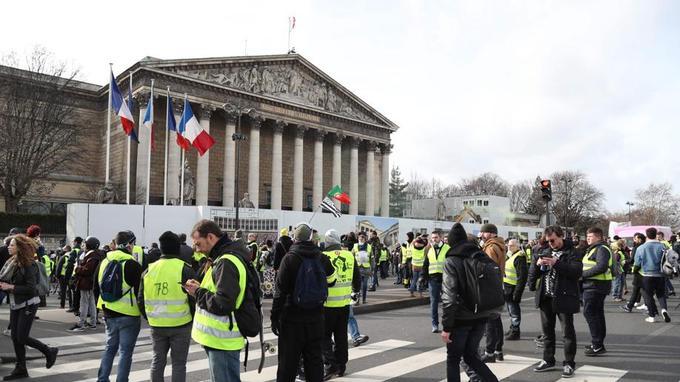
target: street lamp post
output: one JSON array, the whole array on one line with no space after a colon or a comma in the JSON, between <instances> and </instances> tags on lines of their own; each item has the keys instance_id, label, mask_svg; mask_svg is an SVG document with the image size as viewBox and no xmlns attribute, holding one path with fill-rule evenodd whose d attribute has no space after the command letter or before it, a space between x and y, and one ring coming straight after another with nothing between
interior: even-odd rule
<instances>
[{"instance_id":1,"label":"street lamp post","mask_svg":"<svg viewBox=\"0 0 680 382\"><path fill-rule=\"evenodd\" d=\"M240 104L236 108L237 117L236 132L232 135L232 139L235 143L235 152L236 156L235 161L235 167L236 169L234 178L235 186L235 193L236 197L234 198L235 204L235 231L238 231L240 228L239 209L239 176L240 154L240 142L247 140L247 136L240 131L241 119L243 110Z\"/></svg>"},{"instance_id":2,"label":"street lamp post","mask_svg":"<svg viewBox=\"0 0 680 382\"><path fill-rule=\"evenodd\" d=\"M634 206L634 203L627 201L626 204L628 207L628 215L629 221L632 225L631 212L631 207Z\"/></svg>"}]
</instances>

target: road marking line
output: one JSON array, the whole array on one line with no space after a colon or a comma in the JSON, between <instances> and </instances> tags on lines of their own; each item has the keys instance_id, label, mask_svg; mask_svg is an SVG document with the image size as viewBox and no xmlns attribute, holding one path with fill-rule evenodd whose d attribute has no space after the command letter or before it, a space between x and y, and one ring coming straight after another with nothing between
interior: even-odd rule
<instances>
[{"instance_id":1,"label":"road marking line","mask_svg":"<svg viewBox=\"0 0 680 382\"><path fill-rule=\"evenodd\" d=\"M529 367L534 364L538 363L540 359L529 358L525 357L510 355L506 355L504 361L500 362L492 363L487 364L487 365L499 380L509 377ZM465 372L460 373L460 380L467 380L468 378ZM439 382L447 382L446 378Z\"/></svg>"},{"instance_id":2,"label":"road marking line","mask_svg":"<svg viewBox=\"0 0 680 382\"><path fill-rule=\"evenodd\" d=\"M624 370L585 365L584 366L577 368L573 378L561 378L556 382L613 382L617 381L624 376L628 372Z\"/></svg>"},{"instance_id":3,"label":"road marking line","mask_svg":"<svg viewBox=\"0 0 680 382\"><path fill-rule=\"evenodd\" d=\"M365 357L406 346L415 344L412 342L397 340L386 340L380 342L364 345L354 348L349 348L349 360L352 360ZM271 366L263 369L261 374L258 374L256 370L241 374L241 381L246 382L267 381L276 379L276 374L278 366ZM333 379L334 381L339 379Z\"/></svg>"},{"instance_id":4,"label":"road marking line","mask_svg":"<svg viewBox=\"0 0 680 382\"><path fill-rule=\"evenodd\" d=\"M106 333L89 333L91 334L73 335L39 338L40 341L54 347L61 347L77 345L82 345L88 343L105 343L106 339ZM150 335L150 329L146 328L141 330L138 336L138 339L143 338L148 338Z\"/></svg>"},{"instance_id":5,"label":"road marking line","mask_svg":"<svg viewBox=\"0 0 680 382\"><path fill-rule=\"evenodd\" d=\"M344 382L381 382L407 374L438 363L445 362L446 352L446 347L441 347L436 349L392 362L351 374L346 377L332 379L333 381Z\"/></svg>"}]
</instances>

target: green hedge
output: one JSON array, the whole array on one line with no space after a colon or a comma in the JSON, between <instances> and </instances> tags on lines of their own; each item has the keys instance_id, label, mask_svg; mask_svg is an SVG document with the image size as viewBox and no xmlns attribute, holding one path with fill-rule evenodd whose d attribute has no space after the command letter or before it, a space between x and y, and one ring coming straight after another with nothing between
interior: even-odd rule
<instances>
[{"instance_id":1,"label":"green hedge","mask_svg":"<svg viewBox=\"0 0 680 382\"><path fill-rule=\"evenodd\" d=\"M34 214L12 213L0 213L0 233L8 233L11 228L16 227L22 228L24 230L32 224L38 224L41 228L42 234L50 235L51 234L66 234L66 215L50 215Z\"/></svg>"}]
</instances>

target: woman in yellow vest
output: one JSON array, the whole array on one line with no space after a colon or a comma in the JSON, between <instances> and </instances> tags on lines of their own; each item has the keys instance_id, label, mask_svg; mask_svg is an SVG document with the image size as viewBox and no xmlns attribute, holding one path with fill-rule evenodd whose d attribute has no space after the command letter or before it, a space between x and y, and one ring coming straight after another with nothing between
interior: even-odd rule
<instances>
[{"instance_id":1,"label":"woman in yellow vest","mask_svg":"<svg viewBox=\"0 0 680 382\"><path fill-rule=\"evenodd\" d=\"M194 309L194 299L186 293L182 287L187 281L195 278L195 274L191 266L180 259L180 241L178 235L166 230L159 238L161 257L156 261L150 264L142 276L138 301L141 313L147 320L151 329L151 337L153 345L153 355L150 371L151 381L163 381L168 350L171 350L172 375L172 382L183 382L186 378L186 364L191 338L191 334Z\"/></svg>"},{"instance_id":2,"label":"woman in yellow vest","mask_svg":"<svg viewBox=\"0 0 680 382\"><path fill-rule=\"evenodd\" d=\"M355 257L355 260L360 271L361 279L361 297L362 303L366 304L366 299L368 287L368 282L371 275L371 261L372 245L367 243L367 237L365 232L360 232L358 235L358 243L353 245L352 252Z\"/></svg>"}]
</instances>

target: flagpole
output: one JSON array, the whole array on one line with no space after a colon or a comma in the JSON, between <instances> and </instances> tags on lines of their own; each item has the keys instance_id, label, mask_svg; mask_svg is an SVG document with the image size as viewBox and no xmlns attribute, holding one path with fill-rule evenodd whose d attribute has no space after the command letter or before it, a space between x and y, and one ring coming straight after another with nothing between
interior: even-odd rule
<instances>
[{"instance_id":1,"label":"flagpole","mask_svg":"<svg viewBox=\"0 0 680 382\"><path fill-rule=\"evenodd\" d=\"M290 49L291 43L290 45L291 37L291 19L289 16L289 20L288 37L288 43L287 54L290 53Z\"/></svg>"},{"instance_id":2,"label":"flagpole","mask_svg":"<svg viewBox=\"0 0 680 382\"><path fill-rule=\"evenodd\" d=\"M321 205L317 206L315 210L314 209L313 214L308 222L308 223L311 227L311 223L313 219L317 213L320 207L320 206Z\"/></svg>"},{"instance_id":3,"label":"flagpole","mask_svg":"<svg viewBox=\"0 0 680 382\"><path fill-rule=\"evenodd\" d=\"M127 143L127 158L126 191L126 204L130 204L130 187L131 165L130 161L131 159L131 136L128 136ZM131 90L132 78L132 72L129 72L129 87ZM129 99L130 101L133 93L129 92Z\"/></svg>"},{"instance_id":4,"label":"flagpole","mask_svg":"<svg viewBox=\"0 0 680 382\"><path fill-rule=\"evenodd\" d=\"M149 205L150 203L150 189L151 185L150 181L151 165L151 152L153 137L153 122L154 118L153 97L154 83L154 79L151 79L151 92L149 102L147 105L147 108L151 107L151 115L150 113L151 125L149 126L150 132L150 137L148 145L147 156L148 160L147 173L146 204Z\"/></svg>"},{"instance_id":5,"label":"flagpole","mask_svg":"<svg viewBox=\"0 0 680 382\"><path fill-rule=\"evenodd\" d=\"M110 180L110 149L111 127L111 121L110 114L111 116L112 96L111 88L112 70L112 63L109 63L110 67L110 72L109 77L110 79L108 93L108 101L107 124L106 147L106 155L105 178L105 184L108 185Z\"/></svg>"},{"instance_id":6,"label":"flagpole","mask_svg":"<svg viewBox=\"0 0 680 382\"><path fill-rule=\"evenodd\" d=\"M174 119L174 112L170 108L171 106L169 101L170 99L170 90L168 85L167 90L166 102L165 135L165 144L164 167L164 192L163 205L167 205L167 196L168 158L169 132L168 134L169 124L168 116L172 115Z\"/></svg>"},{"instance_id":7,"label":"flagpole","mask_svg":"<svg viewBox=\"0 0 680 382\"><path fill-rule=\"evenodd\" d=\"M184 204L184 181L185 173L184 168L185 170L185 151L186 151L182 146L181 151L182 151L181 160L181 174L180 195L180 205L183 206ZM184 107L186 107L187 93L184 94L185 98ZM184 114L184 109L183 111L183 116ZM180 121L181 125L182 121ZM178 132L179 134L179 130L178 128Z\"/></svg>"}]
</instances>

